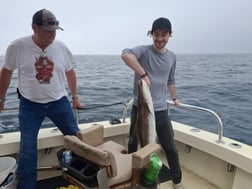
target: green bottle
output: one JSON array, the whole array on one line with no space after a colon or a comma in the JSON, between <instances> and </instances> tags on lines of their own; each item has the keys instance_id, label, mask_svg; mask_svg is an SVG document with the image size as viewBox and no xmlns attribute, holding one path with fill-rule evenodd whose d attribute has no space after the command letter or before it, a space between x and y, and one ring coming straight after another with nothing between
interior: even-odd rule
<instances>
[{"instance_id":1,"label":"green bottle","mask_svg":"<svg viewBox=\"0 0 252 189\"><path fill-rule=\"evenodd\" d=\"M143 183L141 184L145 187L150 187L156 184L156 180L160 171L162 167L162 161L161 161L156 153L152 153L150 156L150 165L144 174L143 179Z\"/></svg>"}]
</instances>

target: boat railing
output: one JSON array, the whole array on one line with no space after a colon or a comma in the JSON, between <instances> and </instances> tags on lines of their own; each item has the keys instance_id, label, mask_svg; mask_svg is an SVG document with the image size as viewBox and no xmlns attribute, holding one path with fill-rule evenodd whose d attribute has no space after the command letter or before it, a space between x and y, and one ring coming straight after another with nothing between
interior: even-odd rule
<instances>
[{"instance_id":1,"label":"boat railing","mask_svg":"<svg viewBox=\"0 0 252 189\"><path fill-rule=\"evenodd\" d=\"M211 115L216 119L218 128L218 138L217 143L224 143L222 139L223 137L223 125L221 120L217 113L216 113L213 111L212 110L197 106L181 103L176 107L182 108L191 109L193 110L207 113ZM129 100L125 101L127 102L120 102L111 104L103 105L92 107L83 108L83 110L88 109L100 108L110 106L121 104L123 105L123 113L122 122L125 123L126 119L128 116L128 112L130 105L131 107L133 103L133 99ZM4 109L3 112L7 112L18 111L18 108L6 108L8 109ZM74 111L78 124L79 122L78 109L75 109ZM170 109L170 105L174 105L174 102L172 101L167 100L168 108L169 111Z\"/></svg>"},{"instance_id":2,"label":"boat railing","mask_svg":"<svg viewBox=\"0 0 252 189\"><path fill-rule=\"evenodd\" d=\"M222 137L223 139L223 126L222 121L218 114L213 111L209 109L197 106L181 103L180 103L178 107L183 108L189 109L205 113L209 114L214 117L217 123L218 131L218 138L217 143L222 143L220 144L224 143ZM172 101L167 100L167 103L170 105L174 105L174 102Z\"/></svg>"},{"instance_id":3,"label":"boat railing","mask_svg":"<svg viewBox=\"0 0 252 189\"><path fill-rule=\"evenodd\" d=\"M221 120L218 114L213 111L212 110L197 106L181 103L176 107L182 108L191 109L193 110L202 112L207 113L214 117L217 123L218 131L218 136L217 143L223 144L224 143L222 137L223 139L223 125ZM128 115L128 110L131 105L132 105L133 101L134 100L130 100L125 103L124 102L124 107L123 117L122 119L124 123L125 121L125 120ZM168 113L170 109L170 106L168 105L174 105L174 102L172 101L167 100L168 108Z\"/></svg>"}]
</instances>

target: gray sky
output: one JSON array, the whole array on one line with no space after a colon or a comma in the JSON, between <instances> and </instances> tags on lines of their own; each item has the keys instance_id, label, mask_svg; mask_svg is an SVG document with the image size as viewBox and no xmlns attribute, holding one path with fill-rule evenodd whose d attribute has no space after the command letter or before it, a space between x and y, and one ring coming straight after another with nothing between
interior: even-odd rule
<instances>
[{"instance_id":1,"label":"gray sky","mask_svg":"<svg viewBox=\"0 0 252 189\"><path fill-rule=\"evenodd\" d=\"M126 0L122 1L118 0L44 0L40 1L34 0L9 0L1 2L0 11L0 56L4 54L9 43L17 38L32 34L31 23L32 15L38 10L45 8L53 11L65 31L57 31L57 38L64 42L74 54L120 54L123 48L141 45L150 44L153 40L145 34L150 30L153 20L161 16L169 18L173 27L173 36L166 47L177 53L251 53L252 49L252 0L147 0Z\"/></svg>"}]
</instances>

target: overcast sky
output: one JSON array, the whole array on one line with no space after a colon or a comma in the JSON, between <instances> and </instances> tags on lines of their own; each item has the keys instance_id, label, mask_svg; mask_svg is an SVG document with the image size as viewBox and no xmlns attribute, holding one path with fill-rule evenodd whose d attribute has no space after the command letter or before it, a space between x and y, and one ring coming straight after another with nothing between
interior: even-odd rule
<instances>
[{"instance_id":1,"label":"overcast sky","mask_svg":"<svg viewBox=\"0 0 252 189\"><path fill-rule=\"evenodd\" d=\"M0 55L4 55L7 47L14 39L32 34L31 23L32 15L38 10L45 8L53 11L65 31L57 31L57 38L64 42L74 54L120 54L123 48L132 47L139 45L150 44L153 40L145 34L150 30L153 20L159 17L166 17L170 19L173 29L173 36L166 47L177 53L252 53L252 0L123 0L40 0L8 0L1 1L0 10Z\"/></svg>"}]
</instances>

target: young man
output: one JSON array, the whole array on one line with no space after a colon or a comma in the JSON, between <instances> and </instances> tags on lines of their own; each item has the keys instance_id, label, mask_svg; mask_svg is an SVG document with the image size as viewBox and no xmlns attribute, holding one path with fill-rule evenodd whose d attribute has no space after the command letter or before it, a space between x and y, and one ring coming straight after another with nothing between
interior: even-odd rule
<instances>
[{"instance_id":1,"label":"young man","mask_svg":"<svg viewBox=\"0 0 252 189\"><path fill-rule=\"evenodd\" d=\"M153 39L153 44L145 46L138 46L132 49L124 49L121 57L127 65L135 71L134 84L134 101L131 114L131 119L130 136L128 146L129 153L136 151L138 143L137 138L133 135L137 114L137 101L138 93L137 84L139 79L144 79L149 86L154 106L156 126L156 131L161 145L166 155L172 177L173 185L174 189L182 189L184 188L181 182L182 176L178 154L174 141L174 134L170 118L169 117L167 107L167 88L175 105L179 105L179 101L176 97L175 84L175 76L176 58L175 54L166 48L166 45L172 33L172 29L170 21L166 18L157 18L153 23L150 33Z\"/></svg>"},{"instance_id":2,"label":"young man","mask_svg":"<svg viewBox=\"0 0 252 189\"><path fill-rule=\"evenodd\" d=\"M74 59L71 53L65 45L55 39L57 29L63 30L60 26L53 13L45 8L36 12L33 16L32 23L33 35L18 39L11 43L7 50L5 57L5 61L0 73L0 112L3 110L6 93L10 83L12 75L14 69L18 69L18 90L20 99L19 112L19 126L21 138L18 159L18 168L17 172L18 178L18 184L17 189L35 189L37 176L37 136L43 120L46 116L51 119L64 135L75 135L79 129L73 113L71 105L67 97L68 93L65 87L65 77L68 83L69 89L72 95L73 104L73 108L82 108L83 106L79 100L77 94L77 81L75 72L73 68Z\"/></svg>"}]
</instances>

